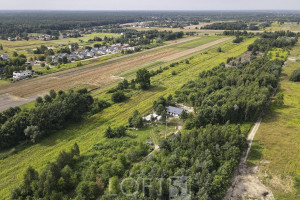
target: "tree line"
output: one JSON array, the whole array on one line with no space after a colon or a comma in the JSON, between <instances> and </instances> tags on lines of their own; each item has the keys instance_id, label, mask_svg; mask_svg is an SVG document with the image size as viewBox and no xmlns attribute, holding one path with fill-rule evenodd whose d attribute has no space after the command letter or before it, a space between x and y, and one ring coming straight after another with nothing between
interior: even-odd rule
<instances>
[{"instance_id":1,"label":"tree line","mask_svg":"<svg viewBox=\"0 0 300 200\"><path fill-rule=\"evenodd\" d=\"M0 149L3 149L11 147L23 141L30 141L34 143L38 141L42 138L48 136L56 130L62 129L67 121L80 121L86 113L99 111L99 106L109 106L98 101L95 104L93 97L89 95L85 89L75 91L71 90L67 92L59 91L57 94L54 90L50 91L50 95L47 95L43 98L39 97L37 98L35 107L29 110L26 109L22 110L18 107L9 109L1 113L0 114Z\"/></svg>"}]
</instances>

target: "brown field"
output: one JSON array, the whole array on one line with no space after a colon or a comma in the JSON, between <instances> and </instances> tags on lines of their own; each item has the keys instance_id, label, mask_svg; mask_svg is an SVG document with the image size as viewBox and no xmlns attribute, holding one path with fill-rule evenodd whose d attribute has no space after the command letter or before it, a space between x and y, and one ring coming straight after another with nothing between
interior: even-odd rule
<instances>
[{"instance_id":1,"label":"brown field","mask_svg":"<svg viewBox=\"0 0 300 200\"><path fill-rule=\"evenodd\" d=\"M209 47L221 43L231 38L223 38L191 49L185 50L170 48L164 48L167 46L171 46L183 42L185 42L200 38L194 37L192 38L185 38L176 42L172 42L171 44L144 52L137 53L133 55L124 56L120 58L113 59L104 64L98 65L96 66L92 64L63 71L31 79L21 81L6 85L0 86L0 111L8 108L12 106L18 106L34 100L39 95L43 95L51 89L58 90L66 90L72 88L76 88L84 86L90 89L106 85L119 80L118 78L112 77L115 74L149 63L160 60L167 61L175 59Z\"/></svg>"}]
</instances>

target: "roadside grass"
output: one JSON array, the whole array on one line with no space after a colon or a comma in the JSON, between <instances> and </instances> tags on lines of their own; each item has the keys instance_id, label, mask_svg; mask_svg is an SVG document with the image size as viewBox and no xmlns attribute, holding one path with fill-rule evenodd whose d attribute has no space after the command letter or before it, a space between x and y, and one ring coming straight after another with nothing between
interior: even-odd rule
<instances>
[{"instance_id":1,"label":"roadside grass","mask_svg":"<svg viewBox=\"0 0 300 200\"><path fill-rule=\"evenodd\" d=\"M238 57L246 51L249 44L253 42L255 38L245 40L245 41L239 44L235 44L229 41L221 45L223 52L217 53L218 44L209 50L207 50L207 54L203 54L202 51L192 57L195 57L190 60L190 64L182 63L173 68L179 73L173 77L170 69L153 77L152 78L153 87L147 91L142 91L138 90L126 101L118 104L114 104L110 107L95 115L79 123L71 123L66 125L64 129L53 133L50 137L44 139L40 142L14 154L4 159L0 160L0 195L2 199L8 199L10 194L11 189L19 185L23 177L23 173L29 165L40 171L47 163L53 161L58 155L60 151L71 148L74 143L77 142L83 155L97 143L103 143L107 140L104 136L104 132L108 126L114 127L127 124L129 116L133 114L134 110L138 110L143 116L151 112L153 101L160 96L166 96L173 93L189 80L197 78L197 74L204 70L210 69L227 60L228 57ZM137 137L131 140L143 141L150 135L147 130L144 135L142 130ZM99 94L98 99L110 98L110 94L96 92L93 94ZM0 157L4 154L0 153Z\"/></svg>"},{"instance_id":2,"label":"roadside grass","mask_svg":"<svg viewBox=\"0 0 300 200\"><path fill-rule=\"evenodd\" d=\"M269 176L264 178L264 182L270 187L276 199L285 200L295 200L300 199L300 145L300 83L292 82L288 80L293 71L300 68L300 63L288 61L286 66L283 69L281 80L280 90L279 93L284 93L284 105L280 107L276 106L273 104L267 113L255 137L248 160L251 165L257 165L262 168L262 173L267 173ZM291 52L291 56L299 56L300 52L300 43L298 43L296 47Z\"/></svg>"}]
</instances>

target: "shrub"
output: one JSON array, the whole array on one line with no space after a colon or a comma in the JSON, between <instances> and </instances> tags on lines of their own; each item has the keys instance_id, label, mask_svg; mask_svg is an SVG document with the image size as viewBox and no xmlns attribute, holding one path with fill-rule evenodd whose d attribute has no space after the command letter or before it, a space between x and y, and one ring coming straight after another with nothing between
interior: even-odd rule
<instances>
[{"instance_id":1,"label":"shrub","mask_svg":"<svg viewBox=\"0 0 300 200\"><path fill-rule=\"evenodd\" d=\"M116 103L118 103L124 101L126 98L125 94L123 92L119 91L115 92L112 94L112 101Z\"/></svg>"},{"instance_id":2,"label":"shrub","mask_svg":"<svg viewBox=\"0 0 300 200\"><path fill-rule=\"evenodd\" d=\"M298 69L294 71L291 75L289 80L292 81L296 82L300 82L300 69Z\"/></svg>"}]
</instances>

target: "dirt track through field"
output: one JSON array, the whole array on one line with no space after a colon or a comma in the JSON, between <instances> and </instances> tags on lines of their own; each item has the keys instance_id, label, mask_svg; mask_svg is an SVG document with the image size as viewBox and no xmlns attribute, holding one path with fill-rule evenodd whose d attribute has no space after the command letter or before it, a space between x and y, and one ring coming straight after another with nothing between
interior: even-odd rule
<instances>
[{"instance_id":1,"label":"dirt track through field","mask_svg":"<svg viewBox=\"0 0 300 200\"><path fill-rule=\"evenodd\" d=\"M89 65L71 69L47 75L32 79L21 81L0 87L0 111L4 110L10 107L19 106L34 100L39 95L45 94L47 92L51 89L58 90L66 90L72 88L77 88L83 86L90 88L94 88L109 84L120 79L113 77L113 75L143 65L160 60L169 61L196 52L225 41L231 38L223 38L219 40L202 45L201 46L183 51L176 49L166 47L193 40L200 38L192 38L185 38L167 45L157 48L156 51L151 50L138 53L134 56L130 55L130 56L112 59L103 64L97 66Z\"/></svg>"}]
</instances>

